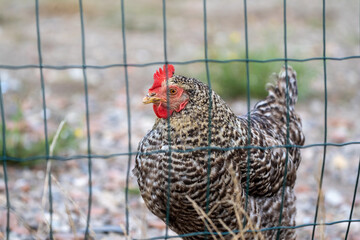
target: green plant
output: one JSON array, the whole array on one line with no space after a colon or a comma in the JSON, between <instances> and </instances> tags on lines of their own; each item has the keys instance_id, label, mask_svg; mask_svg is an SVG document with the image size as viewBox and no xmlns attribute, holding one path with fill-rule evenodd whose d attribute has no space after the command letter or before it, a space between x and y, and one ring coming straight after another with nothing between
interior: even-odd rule
<instances>
[{"instance_id":1,"label":"green plant","mask_svg":"<svg viewBox=\"0 0 360 240\"><path fill-rule=\"evenodd\" d=\"M7 127L5 132L6 142L6 156L14 158L25 158L37 156L43 156L46 154L45 149L45 140L43 136L36 136L40 134L33 133L29 133L28 128L28 124L23 117L20 107L19 109L10 119L8 123L12 127ZM69 150L74 150L78 145L77 143L79 140L75 133L69 125L65 124L57 141L57 144L53 154L56 155L60 154L63 155L69 152ZM10 163L26 166L33 166L39 163L40 160L33 160L31 161L20 162L14 161L10 161ZM49 147L54 137L55 133L49 134ZM0 141L0 146L2 146L4 140L1 136ZM2 129L2 124L0 124L0 129Z\"/></svg>"},{"instance_id":2,"label":"green plant","mask_svg":"<svg viewBox=\"0 0 360 240\"><path fill-rule=\"evenodd\" d=\"M212 87L217 93L227 100L237 98L247 98L247 85L246 62L242 61L232 61L230 62L213 62L209 64ZM261 99L267 96L266 84L273 82L272 75L278 73L284 63L277 61L271 61L269 62L249 62L249 83L250 97L253 98ZM287 63L294 68L300 81L298 81L299 93L299 98L306 98L311 94L311 90L308 86L310 79L314 77L318 71L318 67L313 64L289 62ZM245 52L239 49L239 46L233 47L231 53L224 51L220 48L211 49L209 54L212 59L220 60L239 59L246 59ZM270 45L249 52L249 58L255 60L264 60L276 58L280 58L281 51L272 45ZM199 78L206 82L206 74L201 74L203 75Z\"/></svg>"}]
</instances>

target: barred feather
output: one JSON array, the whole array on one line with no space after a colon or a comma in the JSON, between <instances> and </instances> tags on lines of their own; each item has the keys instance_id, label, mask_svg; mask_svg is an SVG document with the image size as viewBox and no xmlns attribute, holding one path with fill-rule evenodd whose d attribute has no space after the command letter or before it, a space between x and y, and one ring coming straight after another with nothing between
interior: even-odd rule
<instances>
[{"instance_id":1,"label":"barred feather","mask_svg":"<svg viewBox=\"0 0 360 240\"><path fill-rule=\"evenodd\" d=\"M220 220L233 230L239 229L242 223L237 222L234 206L230 201L239 193L241 197L238 205L244 208L245 196L248 195L248 207L246 211L256 228L266 228L278 226L282 193L284 189L284 205L281 226L294 226L296 214L294 188L296 174L301 158L299 149L295 146L289 147L288 154L284 145L304 145L304 136L301 129L301 120L294 110L297 97L296 72L288 67L288 84L286 84L285 69L280 72L276 85L268 87L269 94L266 99L256 104L250 115L250 129L248 129L248 115L237 117L220 96L213 92L209 93L208 87L196 79L175 75L167 81L171 84L175 84L185 90L190 97L189 102L182 111L174 113L170 118L170 142L167 119L157 118L152 130L145 136L139 144L134 171L137 178L141 193L147 207L158 217L166 222L166 208L168 196L168 181L170 175L170 200L169 227L179 234L204 231L204 221L187 197L194 200L197 205L205 211L207 202L207 187L209 186L208 205L211 210L209 217L219 231L228 232ZM295 239L295 232L291 229L281 229L279 239ZM276 230L262 232L266 240L276 237ZM249 172L248 170L247 151L248 136L250 136L250 145L255 147L250 150ZM209 136L209 102L210 96L212 100L211 121L211 133ZM206 239L204 235L185 237L184 239ZM282 188L284 179L285 166L287 166L285 189ZM289 119L289 137L287 140L287 115ZM246 239L254 238L252 233L245 233ZM213 148L208 156L209 139ZM208 163L211 170L208 178ZM230 239L232 235L226 235L225 239ZM172 151L168 152L171 146Z\"/></svg>"}]
</instances>

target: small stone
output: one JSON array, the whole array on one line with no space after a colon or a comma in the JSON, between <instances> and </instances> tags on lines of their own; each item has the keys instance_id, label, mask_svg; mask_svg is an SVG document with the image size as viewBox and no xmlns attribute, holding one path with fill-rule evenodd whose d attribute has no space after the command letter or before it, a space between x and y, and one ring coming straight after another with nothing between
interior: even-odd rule
<instances>
[{"instance_id":1,"label":"small stone","mask_svg":"<svg viewBox=\"0 0 360 240\"><path fill-rule=\"evenodd\" d=\"M329 189L331 190L326 191L325 198L325 202L333 206L337 206L343 203L344 202L344 198L343 197L338 191L334 189Z\"/></svg>"},{"instance_id":2,"label":"small stone","mask_svg":"<svg viewBox=\"0 0 360 240\"><path fill-rule=\"evenodd\" d=\"M344 156L340 154L338 154L334 156L332 163L335 168L339 170L343 170L348 168L348 163Z\"/></svg>"},{"instance_id":3,"label":"small stone","mask_svg":"<svg viewBox=\"0 0 360 240\"><path fill-rule=\"evenodd\" d=\"M305 185L299 185L295 187L295 191L299 193L305 193L310 191L311 190L309 186Z\"/></svg>"},{"instance_id":4,"label":"small stone","mask_svg":"<svg viewBox=\"0 0 360 240\"><path fill-rule=\"evenodd\" d=\"M328 138L330 138L332 142L337 143L341 143L346 142L348 134L347 130L344 128L339 128L337 129L333 132L330 133L330 137Z\"/></svg>"},{"instance_id":5,"label":"small stone","mask_svg":"<svg viewBox=\"0 0 360 240\"><path fill-rule=\"evenodd\" d=\"M5 191L5 183L1 178L0 181L0 191Z\"/></svg>"},{"instance_id":6,"label":"small stone","mask_svg":"<svg viewBox=\"0 0 360 240\"><path fill-rule=\"evenodd\" d=\"M91 212L92 215L95 216L100 216L106 213L106 209L101 207L92 207Z\"/></svg>"},{"instance_id":7,"label":"small stone","mask_svg":"<svg viewBox=\"0 0 360 240\"><path fill-rule=\"evenodd\" d=\"M76 235L69 233L57 233L55 234L54 235L54 239L61 240L77 240L84 239L84 235L82 234L76 234Z\"/></svg>"},{"instance_id":8,"label":"small stone","mask_svg":"<svg viewBox=\"0 0 360 240\"><path fill-rule=\"evenodd\" d=\"M80 177L74 180L74 185L78 187L83 187L87 185L88 183L88 178L86 177Z\"/></svg>"},{"instance_id":9,"label":"small stone","mask_svg":"<svg viewBox=\"0 0 360 240\"><path fill-rule=\"evenodd\" d=\"M148 223L148 226L152 228L155 228L161 230L165 229L166 227L165 223L163 221L159 220L155 219L157 220L153 220Z\"/></svg>"},{"instance_id":10,"label":"small stone","mask_svg":"<svg viewBox=\"0 0 360 240\"><path fill-rule=\"evenodd\" d=\"M17 189L19 189L24 192L28 192L30 190L30 186L29 182L25 179L18 179L17 181L16 179L15 186L13 186Z\"/></svg>"}]
</instances>

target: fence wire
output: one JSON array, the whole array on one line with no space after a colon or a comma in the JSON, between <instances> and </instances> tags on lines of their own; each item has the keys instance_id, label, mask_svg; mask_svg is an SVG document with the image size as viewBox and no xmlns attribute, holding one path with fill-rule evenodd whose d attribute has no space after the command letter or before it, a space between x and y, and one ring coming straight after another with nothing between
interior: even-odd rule
<instances>
[{"instance_id":1,"label":"fence wire","mask_svg":"<svg viewBox=\"0 0 360 240\"><path fill-rule=\"evenodd\" d=\"M360 171L360 157L349 218L338 221L319 223L318 218L320 194L322 188L325 168L327 147L342 147L350 145L360 145L360 141L355 141L340 143L332 143L327 141L328 119L327 109L328 101L327 78L327 61L342 61L356 59L360 59L359 55L340 57L326 57L326 1L322 0L322 16L323 56L317 57L300 59L288 58L287 41L287 1L283 0L283 35L284 57L263 60L252 59L249 53L247 4L247 0L243 0L244 10L245 44L245 59L231 59L223 60L208 58L207 9L207 1L203 0L204 52L204 58L185 61L168 61L166 0L162 0L163 38L164 62L151 62L139 64L133 63L128 63L126 41L126 20L125 15L126 11L124 0L121 0L121 24L123 55L123 63L104 65L87 65L85 46L86 42L83 3L79 0L79 6L81 29L81 49L82 65L51 65L43 64L39 16L39 0L35 0L36 34L37 38L38 64L18 65L0 65L0 69L17 70L33 68L39 70L40 76L44 129L45 149L45 155L19 158L7 156L6 127L4 104L0 80L0 108L2 127L1 132L2 140L2 150L1 161L3 166L6 198L6 222L5 239L10 239L10 224L11 200L9 190L8 162L30 162L38 159L62 161L88 159L88 208L84 238L89 240L90 236L89 228L91 223L92 189L92 159L106 159L121 156L128 156L125 193L125 231L128 235L130 231L129 212L129 182L131 158L139 152L133 151L131 142L132 136L128 67L135 67L139 68L167 64L181 65L199 63L205 63L207 84L211 93L211 79L209 63L225 64L235 62L246 62L247 100L247 109L250 113L250 63L282 62L287 66L291 62L322 61L324 80L324 131L323 142L301 146L289 145L289 112L288 83L286 83L287 127L286 137L287 141L285 145L265 147L251 146L250 125L250 114L248 123L248 145L228 148L211 147L211 132L212 120L211 116L212 104L210 99L208 130L209 146L183 150L172 149L170 145L168 150L151 151L141 154L150 154L167 153L169 157L169 167L166 224L169 220L171 169L171 152L185 152L203 150L208 150L208 181L210 177L210 156L212 150L221 150L225 151L237 149L246 149L248 153L247 158L248 165L247 182L247 193L249 189L250 150L254 148L259 149L286 148L286 165L290 146L302 149L319 147L323 149L321 173L315 213L313 223L298 225L292 227L286 226L281 226L259 229L260 232L272 230L278 230L277 239L279 239L281 229L292 229L312 227L312 239L314 239L317 226L347 223L345 239L348 239L351 223L360 222L360 219L353 219L353 212L356 200ZM47 120L46 90L43 71L45 69L63 70L68 69L82 69L84 88L84 97L87 139L87 155L59 156L52 156L49 152L49 142ZM92 154L90 128L89 99L87 75L87 69L107 69L109 68L123 68L126 91L126 102L128 146L129 151L106 155L100 155ZM49 225L49 239L54 239L53 220L53 201L51 169L48 173ZM179 237L187 237L199 235L210 236L210 234L218 235L218 233L209 233L204 224L204 232L189 233L178 236L170 236L166 227L165 235L151 238L148 240L163 239L169 239ZM209 180L207 186L207 196L206 212L209 212ZM168 118L168 135L170 144L170 122ZM281 225L283 205L282 201L279 223ZM285 171L282 199L283 201L286 177ZM245 210L247 206L247 195L246 193ZM222 235L227 235L231 232L223 232Z\"/></svg>"},{"instance_id":2,"label":"fence wire","mask_svg":"<svg viewBox=\"0 0 360 240\"><path fill-rule=\"evenodd\" d=\"M327 94L327 76L326 61L324 58L323 63L324 85L324 143L327 143L327 126L328 128L327 119L328 116L327 111L327 105L328 101ZM324 145L323 150L323 156L322 163L320 180L315 213L314 219L314 223L318 222L317 221L321 196L323 181L323 179L325 168L326 153L327 147L328 146ZM325 59L326 55L326 17L325 0L323 0L322 22L323 36L323 56ZM312 234L312 239L314 239L315 235L316 227L314 224Z\"/></svg>"},{"instance_id":3,"label":"fence wire","mask_svg":"<svg viewBox=\"0 0 360 240\"><path fill-rule=\"evenodd\" d=\"M44 131L46 160L47 164L49 160L49 139L48 134L47 113L47 109L45 91L45 87L43 69L42 65L43 65L41 42L40 28L39 19L39 1L35 0L36 25L37 46L40 76L41 89L42 103L43 111L44 127ZM48 187L49 209L49 230L50 234L49 236L50 240L53 240L53 202L52 187L51 168L48 174ZM6 151L6 149L3 150ZM3 170L6 171L6 169Z\"/></svg>"}]
</instances>

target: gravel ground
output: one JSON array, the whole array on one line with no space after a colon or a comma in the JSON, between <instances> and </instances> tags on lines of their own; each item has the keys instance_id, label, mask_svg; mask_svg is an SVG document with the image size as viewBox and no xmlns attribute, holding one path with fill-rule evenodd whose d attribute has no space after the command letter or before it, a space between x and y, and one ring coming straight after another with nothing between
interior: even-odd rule
<instances>
[{"instance_id":1,"label":"gravel ground","mask_svg":"<svg viewBox=\"0 0 360 240\"><path fill-rule=\"evenodd\" d=\"M20 130L20 136L30 143L43 139L43 116L39 69L33 68L10 70L2 65L15 65L38 64L36 29L33 2L0 0L0 8L8 10L0 13L0 69L7 129ZM307 145L323 143L325 131L327 143L360 142L360 103L359 58L342 61L327 61L327 129L324 122L324 78L322 61L304 62L314 73L306 76L303 83L310 94L299 99L297 109L302 119ZM123 68L113 67L102 69L86 69L89 91L91 149L93 154L104 155L128 152L128 136L126 90ZM40 161L35 165L27 166L8 165L7 169L11 208L10 219L11 239L46 239L49 229L49 205L45 161ZM129 158L125 155L117 155L109 158L93 158L92 163L92 196L91 227L96 233L96 239L123 239L124 235L118 234L126 227L125 198L126 177ZM57 70L45 68L43 74L45 82L48 129L50 135L54 134L61 121L65 119L75 138L73 146L61 149L61 157L87 154L86 126L82 69L72 69ZM51 162L52 176L53 228L56 239L82 239L81 232L85 229L88 199L88 159ZM44 65L81 65L81 44L80 25L77 2L69 0L58 2L46 0L40 2L40 20L43 61ZM360 155L359 145L347 145L342 147L327 147L318 222L331 222L349 219ZM121 27L120 3L108 1L85 1L86 62L90 65L104 65L123 62ZM164 61L161 1L143 1L125 1L128 63L141 64L151 62ZM187 1L167 2L167 22L168 58L172 61L184 61L203 58L203 26L202 1ZM306 58L322 56L322 38L321 5L308 0L300 3L288 1L288 56L292 58ZM359 6L357 1L327 2L327 57L346 57L360 54ZM245 45L243 23L243 10L241 2L232 0L227 4L215 1L208 1L208 29L210 58L214 51L231 52L234 40L243 49ZM252 49L277 46L279 59L283 56L283 33L282 4L277 1L255 2L249 0L248 7L250 57ZM302 149L303 160L298 171L296 190L298 210L297 225L313 223L325 148L320 145ZM142 105L141 100L151 82L153 72L160 64L152 66L128 68L131 115L131 149L135 152L139 140L152 126L154 118L151 108ZM135 178L130 173L129 216L130 237L145 238L165 235L165 225L147 210L139 195ZM315 239L344 239L347 222L317 228ZM1 167L0 172L0 239L4 238L6 222L6 203L4 173ZM197 77L204 76L205 68L203 62L190 65L176 65L178 73ZM228 101L235 112L241 114L246 112L247 101L240 97ZM348 239L360 240L360 222L353 222ZM311 239L312 226L298 229L298 239ZM360 202L359 195L355 201L353 219L360 219ZM19 111L23 113L20 119L14 117ZM130 161L132 169L135 156L131 156ZM257 100L251 99L252 106Z\"/></svg>"}]
</instances>

